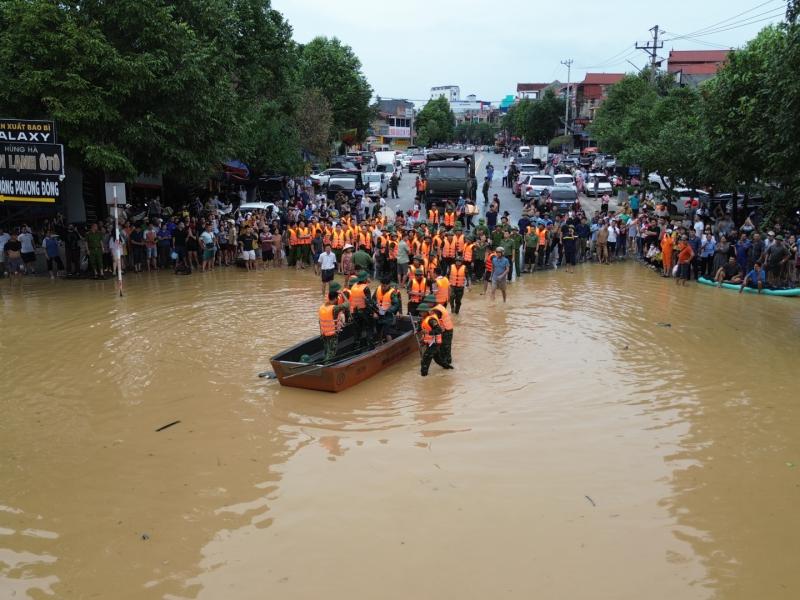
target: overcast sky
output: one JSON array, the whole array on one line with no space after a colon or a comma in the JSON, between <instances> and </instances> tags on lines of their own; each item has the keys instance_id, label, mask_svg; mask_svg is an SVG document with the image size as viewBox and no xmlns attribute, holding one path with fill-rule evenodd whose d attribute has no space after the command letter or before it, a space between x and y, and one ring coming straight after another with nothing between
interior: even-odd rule
<instances>
[{"instance_id":1,"label":"overcast sky","mask_svg":"<svg viewBox=\"0 0 800 600\"><path fill-rule=\"evenodd\" d=\"M559 61L573 58L572 81L581 80L586 72L629 72L635 69L626 59L641 67L648 61L645 52L634 49L634 43L650 41L650 30L656 23L667 32L660 56L666 57L670 49L716 49L742 46L764 26L782 19L785 4L783 0L672 0L658 3L633 0L507 0L503 2L460 0L273 0L273 7L283 13L293 27L295 40L304 43L319 35L334 36L351 46L362 61L363 69L377 96L426 100L433 85L460 85L462 98L473 92L481 100L496 101L515 92L517 82L567 81L567 70ZM672 39L689 34L695 38Z\"/></svg>"}]
</instances>

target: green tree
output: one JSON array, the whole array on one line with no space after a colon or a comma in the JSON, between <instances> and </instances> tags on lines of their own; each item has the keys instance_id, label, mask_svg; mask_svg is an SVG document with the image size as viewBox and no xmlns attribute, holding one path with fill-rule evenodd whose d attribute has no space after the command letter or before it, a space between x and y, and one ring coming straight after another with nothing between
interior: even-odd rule
<instances>
[{"instance_id":1,"label":"green tree","mask_svg":"<svg viewBox=\"0 0 800 600\"><path fill-rule=\"evenodd\" d=\"M303 149L322 159L326 159L330 153L331 139L331 134L333 123L333 114L329 103L318 89L310 89L300 95L295 116L298 131L299 141Z\"/></svg>"},{"instance_id":2,"label":"green tree","mask_svg":"<svg viewBox=\"0 0 800 600\"><path fill-rule=\"evenodd\" d=\"M336 38L317 37L301 48L299 60L299 80L304 89L318 89L330 104L333 117L333 133L338 136L349 130L356 130L355 141L361 141L365 138L373 113L369 106L372 90L361 70L361 63L350 47L342 43Z\"/></svg>"},{"instance_id":3,"label":"green tree","mask_svg":"<svg viewBox=\"0 0 800 600\"><path fill-rule=\"evenodd\" d=\"M556 97L552 89L548 87L539 99L532 101L526 111L524 118L523 128L525 141L531 144L546 145L561 127L561 119L565 112L564 101Z\"/></svg>"},{"instance_id":4,"label":"green tree","mask_svg":"<svg viewBox=\"0 0 800 600\"><path fill-rule=\"evenodd\" d=\"M415 121L417 132L417 142L421 145L427 146L452 141L455 129L455 118L446 98L440 96L435 99L429 100L416 116Z\"/></svg>"}]
</instances>

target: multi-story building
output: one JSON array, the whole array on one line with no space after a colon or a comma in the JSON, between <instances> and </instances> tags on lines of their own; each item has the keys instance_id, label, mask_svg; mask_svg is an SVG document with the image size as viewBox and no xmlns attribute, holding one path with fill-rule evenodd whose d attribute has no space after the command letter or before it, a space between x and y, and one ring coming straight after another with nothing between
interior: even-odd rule
<instances>
[{"instance_id":1,"label":"multi-story building","mask_svg":"<svg viewBox=\"0 0 800 600\"><path fill-rule=\"evenodd\" d=\"M683 86L695 87L704 81L714 77L719 69L727 59L729 50L697 50L683 51L671 50L668 57L667 71L674 74L677 82Z\"/></svg>"},{"instance_id":2,"label":"multi-story building","mask_svg":"<svg viewBox=\"0 0 800 600\"><path fill-rule=\"evenodd\" d=\"M413 137L414 104L408 100L400 99L394 99L388 100L378 97L376 102L378 116L372 124L372 141L381 145L385 144L397 148L404 148L411 144Z\"/></svg>"},{"instance_id":3,"label":"multi-story building","mask_svg":"<svg viewBox=\"0 0 800 600\"><path fill-rule=\"evenodd\" d=\"M435 99L439 97L444 97L451 103L460 100L460 87L455 85L446 85L440 86L432 87L430 91L430 99Z\"/></svg>"},{"instance_id":4,"label":"multi-story building","mask_svg":"<svg viewBox=\"0 0 800 600\"><path fill-rule=\"evenodd\" d=\"M575 100L575 117L572 121L572 128L577 146L582 148L592 144L587 129L593 120L597 111L607 97L611 87L625 77L625 73L587 73L582 81L577 83L573 89Z\"/></svg>"}]
</instances>

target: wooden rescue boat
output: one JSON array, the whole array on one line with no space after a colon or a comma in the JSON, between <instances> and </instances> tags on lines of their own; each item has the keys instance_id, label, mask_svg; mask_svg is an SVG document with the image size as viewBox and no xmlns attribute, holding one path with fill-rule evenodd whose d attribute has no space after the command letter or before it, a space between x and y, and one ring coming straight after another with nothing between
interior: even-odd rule
<instances>
[{"instance_id":1,"label":"wooden rescue boat","mask_svg":"<svg viewBox=\"0 0 800 600\"><path fill-rule=\"evenodd\" d=\"M338 392L362 382L386 368L411 356L418 357L418 343L415 325L408 316L398 316L394 326L388 333L393 338L363 352L355 352L355 331L352 324L346 326L339 335L336 358L328 364L322 364L324 353L321 337L317 336L306 340L272 357L270 361L276 376L281 385L330 392Z\"/></svg>"}]
</instances>

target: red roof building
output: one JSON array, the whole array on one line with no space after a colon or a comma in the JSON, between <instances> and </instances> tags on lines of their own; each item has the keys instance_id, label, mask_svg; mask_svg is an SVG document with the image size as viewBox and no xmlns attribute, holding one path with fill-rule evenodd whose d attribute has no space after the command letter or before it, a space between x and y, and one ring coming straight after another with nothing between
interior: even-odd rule
<instances>
[{"instance_id":1,"label":"red roof building","mask_svg":"<svg viewBox=\"0 0 800 600\"><path fill-rule=\"evenodd\" d=\"M593 119L595 112L606 98L609 90L612 86L620 81L625 77L625 73L587 73L582 82L577 83L575 93L576 117L583 120L588 123Z\"/></svg>"},{"instance_id":2,"label":"red roof building","mask_svg":"<svg viewBox=\"0 0 800 600\"><path fill-rule=\"evenodd\" d=\"M703 81L712 78L727 59L729 50L701 50L683 51L671 50L668 57L667 72L675 74L677 82L683 85L695 86Z\"/></svg>"}]
</instances>

